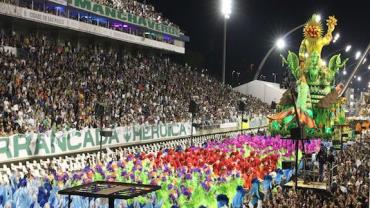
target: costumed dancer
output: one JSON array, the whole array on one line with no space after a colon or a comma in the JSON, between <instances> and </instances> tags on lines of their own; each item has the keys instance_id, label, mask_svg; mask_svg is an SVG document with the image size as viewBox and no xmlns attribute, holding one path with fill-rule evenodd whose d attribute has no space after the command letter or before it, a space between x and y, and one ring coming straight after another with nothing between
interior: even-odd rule
<instances>
[{"instance_id":1,"label":"costumed dancer","mask_svg":"<svg viewBox=\"0 0 370 208\"><path fill-rule=\"evenodd\" d=\"M250 191L251 200L248 205L249 205L250 208L255 208L253 207L257 206L257 208L262 208L262 203L263 197L264 197L262 192L260 192L259 187L260 183L257 178L254 178L252 181L252 185Z\"/></svg>"},{"instance_id":2,"label":"costumed dancer","mask_svg":"<svg viewBox=\"0 0 370 208\"><path fill-rule=\"evenodd\" d=\"M246 192L242 186L237 186L237 192L233 199L232 204L232 208L242 208L243 206L244 196L245 198Z\"/></svg>"},{"instance_id":3,"label":"costumed dancer","mask_svg":"<svg viewBox=\"0 0 370 208\"><path fill-rule=\"evenodd\" d=\"M217 208L228 208L229 206L228 207L229 202L229 198L225 195L223 194L221 194L217 196Z\"/></svg>"},{"instance_id":4,"label":"costumed dancer","mask_svg":"<svg viewBox=\"0 0 370 208\"><path fill-rule=\"evenodd\" d=\"M15 207L29 207L34 206L34 203L28 192L27 187L27 179L28 178L24 177L19 181L18 188L14 193L14 197Z\"/></svg>"}]
</instances>

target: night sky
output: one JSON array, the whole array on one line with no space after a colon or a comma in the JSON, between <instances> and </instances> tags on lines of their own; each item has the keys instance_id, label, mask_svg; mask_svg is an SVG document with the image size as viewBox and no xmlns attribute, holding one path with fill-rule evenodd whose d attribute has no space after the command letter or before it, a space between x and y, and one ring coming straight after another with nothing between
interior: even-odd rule
<instances>
[{"instance_id":1,"label":"night sky","mask_svg":"<svg viewBox=\"0 0 370 208\"><path fill-rule=\"evenodd\" d=\"M233 0L233 12L228 22L227 43L227 55L226 78L227 83L234 85L247 82L251 80L261 60L278 37L293 28L307 21L313 13L318 12L324 20L330 15L335 15L338 20L338 25L334 33L339 32L341 37L336 43L324 48L323 57L344 47L348 44L352 44L352 50L343 57L354 56L356 51L365 49L370 40L370 0L355 0L349 1L335 0L272 0L268 1L258 0ZM222 62L223 18L219 8L220 0L146 0L152 4L168 18L180 27L190 38L190 42L186 46L186 58L194 65L206 68L211 75L221 79ZM286 51L275 51L269 59L261 73L265 75L269 81L273 80L272 72L278 73L278 81L285 69L281 67L280 53L285 55L288 49L297 53L303 33L301 29L290 36L287 40L288 45ZM368 54L368 61L362 67L359 73L362 77L362 82L354 81L355 87L366 88L370 79L370 72L367 68L370 63L370 58ZM241 73L239 80L231 75L234 69ZM325 27L326 33L326 21L322 21ZM354 62L354 57L350 64Z\"/></svg>"}]
</instances>

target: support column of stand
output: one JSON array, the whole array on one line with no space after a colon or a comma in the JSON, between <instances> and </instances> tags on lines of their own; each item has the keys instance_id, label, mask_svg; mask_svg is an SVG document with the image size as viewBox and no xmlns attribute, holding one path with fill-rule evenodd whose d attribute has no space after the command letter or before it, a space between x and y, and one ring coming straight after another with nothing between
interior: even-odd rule
<instances>
[{"instance_id":1,"label":"support column of stand","mask_svg":"<svg viewBox=\"0 0 370 208\"><path fill-rule=\"evenodd\" d=\"M343 127L341 124L340 128L340 132L341 146L341 151L343 151Z\"/></svg>"},{"instance_id":2,"label":"support column of stand","mask_svg":"<svg viewBox=\"0 0 370 208\"><path fill-rule=\"evenodd\" d=\"M103 135L102 137L103 125L103 115L101 115L100 118L100 124L101 128L100 129L100 134L99 132L100 136L100 144L99 155L100 153L99 159L100 161L98 162L102 161L102 139Z\"/></svg>"},{"instance_id":3,"label":"support column of stand","mask_svg":"<svg viewBox=\"0 0 370 208\"><path fill-rule=\"evenodd\" d=\"M109 204L108 208L114 208L114 203L115 199L113 198L109 198L108 201L109 199Z\"/></svg>"},{"instance_id":4,"label":"support column of stand","mask_svg":"<svg viewBox=\"0 0 370 208\"><path fill-rule=\"evenodd\" d=\"M194 114L192 111L191 116L191 134L190 141L191 139L190 143L190 147L194 146L193 145L193 125L194 121L193 123L194 119Z\"/></svg>"},{"instance_id":5,"label":"support column of stand","mask_svg":"<svg viewBox=\"0 0 370 208\"><path fill-rule=\"evenodd\" d=\"M299 129L300 131L300 138L298 138L296 139L303 140L302 135L303 137L303 129L301 124L300 121L298 112L294 95L294 91L292 87L291 88L291 95L294 108L296 117L296 121ZM299 144L298 146L299 141L295 140L295 151L296 155L295 160L295 189L297 192L298 188L298 156Z\"/></svg>"},{"instance_id":6,"label":"support column of stand","mask_svg":"<svg viewBox=\"0 0 370 208\"><path fill-rule=\"evenodd\" d=\"M240 132L242 135L243 131L243 121L244 117L243 119L244 113L244 111L242 111L241 124Z\"/></svg>"}]
</instances>

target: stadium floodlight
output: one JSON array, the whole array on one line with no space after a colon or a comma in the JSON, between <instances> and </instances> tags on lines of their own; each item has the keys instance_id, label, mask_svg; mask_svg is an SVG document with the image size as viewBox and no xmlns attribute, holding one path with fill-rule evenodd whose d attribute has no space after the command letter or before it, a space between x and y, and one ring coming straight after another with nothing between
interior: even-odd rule
<instances>
[{"instance_id":1,"label":"stadium floodlight","mask_svg":"<svg viewBox=\"0 0 370 208\"><path fill-rule=\"evenodd\" d=\"M323 66L326 66L327 64L328 63L324 60L321 61L321 62Z\"/></svg>"},{"instance_id":2,"label":"stadium floodlight","mask_svg":"<svg viewBox=\"0 0 370 208\"><path fill-rule=\"evenodd\" d=\"M362 79L361 75L360 77L359 75L357 78L357 82L358 80L360 82Z\"/></svg>"},{"instance_id":3,"label":"stadium floodlight","mask_svg":"<svg viewBox=\"0 0 370 208\"><path fill-rule=\"evenodd\" d=\"M280 38L276 41L276 47L281 50L282 48L283 50L286 46L286 43L284 39Z\"/></svg>"},{"instance_id":4,"label":"stadium floodlight","mask_svg":"<svg viewBox=\"0 0 370 208\"><path fill-rule=\"evenodd\" d=\"M367 60L367 58L364 58L363 62L361 63L364 64L365 64Z\"/></svg>"},{"instance_id":5,"label":"stadium floodlight","mask_svg":"<svg viewBox=\"0 0 370 208\"><path fill-rule=\"evenodd\" d=\"M368 66L368 70L370 70L370 63Z\"/></svg>"},{"instance_id":6,"label":"stadium floodlight","mask_svg":"<svg viewBox=\"0 0 370 208\"><path fill-rule=\"evenodd\" d=\"M231 14L232 0L221 0L221 11L225 18L225 19L229 19Z\"/></svg>"},{"instance_id":7,"label":"stadium floodlight","mask_svg":"<svg viewBox=\"0 0 370 208\"><path fill-rule=\"evenodd\" d=\"M343 72L343 75L347 75L347 71L345 69Z\"/></svg>"},{"instance_id":8,"label":"stadium floodlight","mask_svg":"<svg viewBox=\"0 0 370 208\"><path fill-rule=\"evenodd\" d=\"M349 52L350 51L352 46L351 45L347 45L345 49L345 52Z\"/></svg>"},{"instance_id":9,"label":"stadium floodlight","mask_svg":"<svg viewBox=\"0 0 370 208\"><path fill-rule=\"evenodd\" d=\"M357 51L355 55L355 60L358 60L359 59L361 55L361 51Z\"/></svg>"},{"instance_id":10,"label":"stadium floodlight","mask_svg":"<svg viewBox=\"0 0 370 208\"><path fill-rule=\"evenodd\" d=\"M223 49L223 57L222 74L222 83L225 84L226 59L226 45L227 25L227 21L230 17L231 14L232 0L221 0L221 11L224 16L224 32Z\"/></svg>"},{"instance_id":11,"label":"stadium floodlight","mask_svg":"<svg viewBox=\"0 0 370 208\"><path fill-rule=\"evenodd\" d=\"M340 34L338 33L336 33L333 40L334 44L340 37Z\"/></svg>"}]
</instances>

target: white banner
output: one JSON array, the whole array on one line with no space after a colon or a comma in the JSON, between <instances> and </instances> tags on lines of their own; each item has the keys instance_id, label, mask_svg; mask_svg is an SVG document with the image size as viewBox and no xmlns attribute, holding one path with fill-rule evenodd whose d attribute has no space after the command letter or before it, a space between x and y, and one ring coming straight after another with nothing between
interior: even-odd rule
<instances>
[{"instance_id":1,"label":"white banner","mask_svg":"<svg viewBox=\"0 0 370 208\"><path fill-rule=\"evenodd\" d=\"M99 149L100 141L100 129L86 128L82 130L72 130L61 132L50 132L41 134L31 133L23 135L15 135L7 137L0 137L0 161L5 162L15 160L30 159L39 156L48 156L72 153ZM118 127L114 129L112 137L107 138L103 137L102 142L103 146L108 147L119 146L159 140L164 139L189 136L191 133L191 123L175 123L171 124L144 126Z\"/></svg>"},{"instance_id":2,"label":"white banner","mask_svg":"<svg viewBox=\"0 0 370 208\"><path fill-rule=\"evenodd\" d=\"M17 49L14 47L4 46L0 46L0 52L6 52L15 56L17 56Z\"/></svg>"},{"instance_id":3,"label":"white banner","mask_svg":"<svg viewBox=\"0 0 370 208\"><path fill-rule=\"evenodd\" d=\"M238 127L238 123L237 122L234 122L230 123L226 123L220 124L220 128L222 129L223 128L234 128Z\"/></svg>"}]
</instances>

